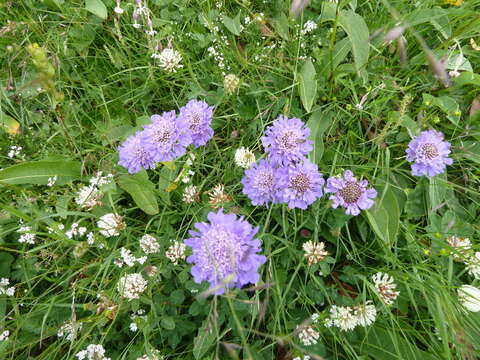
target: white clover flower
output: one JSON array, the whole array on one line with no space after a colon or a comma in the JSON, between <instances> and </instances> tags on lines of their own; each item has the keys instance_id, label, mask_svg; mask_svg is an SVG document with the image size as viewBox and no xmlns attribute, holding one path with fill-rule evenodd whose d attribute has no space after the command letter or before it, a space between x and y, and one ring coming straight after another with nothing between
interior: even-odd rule
<instances>
[{"instance_id":1,"label":"white clover flower","mask_svg":"<svg viewBox=\"0 0 480 360\"><path fill-rule=\"evenodd\" d=\"M186 246L183 242L175 241L174 241L170 247L168 249L165 255L174 265L177 265L180 260L185 260L186 254L185 256Z\"/></svg>"},{"instance_id":2,"label":"white clover flower","mask_svg":"<svg viewBox=\"0 0 480 360\"><path fill-rule=\"evenodd\" d=\"M68 321L62 325L59 329L57 333L58 338L59 337L65 337L68 341L72 341L76 338L77 334L81 331L82 327L82 323L72 323L72 321Z\"/></svg>"},{"instance_id":3,"label":"white clover flower","mask_svg":"<svg viewBox=\"0 0 480 360\"><path fill-rule=\"evenodd\" d=\"M304 23L303 29L301 30L301 34L304 35L305 35L317 29L318 27L318 26L314 21L310 20L308 20L308 21Z\"/></svg>"},{"instance_id":4,"label":"white clover flower","mask_svg":"<svg viewBox=\"0 0 480 360\"><path fill-rule=\"evenodd\" d=\"M352 308L348 306L339 306L333 305L330 309L330 316L327 320L325 325L328 327L337 326L340 330L345 331L353 330L358 324L358 319L354 316L354 312Z\"/></svg>"},{"instance_id":5,"label":"white clover flower","mask_svg":"<svg viewBox=\"0 0 480 360\"><path fill-rule=\"evenodd\" d=\"M254 153L247 148L243 147L241 147L236 150L234 158L236 166L237 165L238 166L246 169L250 167L256 161Z\"/></svg>"},{"instance_id":6,"label":"white clover flower","mask_svg":"<svg viewBox=\"0 0 480 360\"><path fill-rule=\"evenodd\" d=\"M395 290L397 285L394 283L394 279L389 275L385 273L379 272L372 276L373 282L378 295L383 302L388 305L391 305L399 295L401 293Z\"/></svg>"},{"instance_id":7,"label":"white clover flower","mask_svg":"<svg viewBox=\"0 0 480 360\"><path fill-rule=\"evenodd\" d=\"M472 312L480 312L480 289L470 285L462 285L458 290L458 297L461 304L468 310Z\"/></svg>"},{"instance_id":8,"label":"white clover flower","mask_svg":"<svg viewBox=\"0 0 480 360\"><path fill-rule=\"evenodd\" d=\"M10 280L6 278L1 278L0 281L0 295L2 295L13 296L15 292L15 287L13 286L9 287L10 283Z\"/></svg>"},{"instance_id":9,"label":"white clover flower","mask_svg":"<svg viewBox=\"0 0 480 360\"><path fill-rule=\"evenodd\" d=\"M117 259L114 260L115 265L116 265L121 268L124 265L128 265L126 266L131 267L135 265L135 263L144 264L147 259L147 256L140 257L138 258L133 255L130 250L127 249L123 247L120 249L121 253L121 257Z\"/></svg>"},{"instance_id":10,"label":"white clover flower","mask_svg":"<svg viewBox=\"0 0 480 360\"><path fill-rule=\"evenodd\" d=\"M94 184L89 186L82 186L77 193L75 198L75 202L82 208L91 209L96 206L102 204L101 199L103 198L103 194Z\"/></svg>"},{"instance_id":11,"label":"white clover flower","mask_svg":"<svg viewBox=\"0 0 480 360\"><path fill-rule=\"evenodd\" d=\"M10 334L9 330L5 330L1 333L0 334L0 342L2 342L8 340L8 338Z\"/></svg>"},{"instance_id":12,"label":"white clover flower","mask_svg":"<svg viewBox=\"0 0 480 360\"><path fill-rule=\"evenodd\" d=\"M170 48L164 48L160 54L155 54L151 56L157 59L161 68L167 72L174 73L179 69L183 67L181 54L177 50Z\"/></svg>"},{"instance_id":13,"label":"white clover flower","mask_svg":"<svg viewBox=\"0 0 480 360\"><path fill-rule=\"evenodd\" d=\"M221 206L223 204L232 201L232 197L225 192L224 185L222 184L217 184L215 187L208 191L209 199L209 203L213 208L217 208Z\"/></svg>"},{"instance_id":14,"label":"white clover flower","mask_svg":"<svg viewBox=\"0 0 480 360\"><path fill-rule=\"evenodd\" d=\"M145 253L148 254L158 253L160 249L160 246L156 239L152 235L146 234L144 235L143 235L139 242L140 242L140 246Z\"/></svg>"},{"instance_id":15,"label":"white clover flower","mask_svg":"<svg viewBox=\"0 0 480 360\"><path fill-rule=\"evenodd\" d=\"M52 187L56 182L57 178L57 176L52 177L48 178L47 185L48 187Z\"/></svg>"},{"instance_id":16,"label":"white clover flower","mask_svg":"<svg viewBox=\"0 0 480 360\"><path fill-rule=\"evenodd\" d=\"M302 247L305 253L304 255L307 259L309 265L315 264L323 260L329 253L325 249L325 243L323 242L318 242L308 241L304 243Z\"/></svg>"},{"instance_id":17,"label":"white clover flower","mask_svg":"<svg viewBox=\"0 0 480 360\"><path fill-rule=\"evenodd\" d=\"M362 326L368 326L375 322L377 313L375 305L373 304L371 300L370 300L366 302L367 303L357 305L353 308L355 317L357 322L357 325Z\"/></svg>"},{"instance_id":18,"label":"white clover flower","mask_svg":"<svg viewBox=\"0 0 480 360\"><path fill-rule=\"evenodd\" d=\"M131 332L136 332L138 329L138 327L136 323L135 322L132 322L131 324L130 322L129 329Z\"/></svg>"},{"instance_id":19,"label":"white clover flower","mask_svg":"<svg viewBox=\"0 0 480 360\"><path fill-rule=\"evenodd\" d=\"M465 263L468 273L473 276L477 279L480 279L480 252L475 252L474 254L467 259Z\"/></svg>"},{"instance_id":20,"label":"white clover flower","mask_svg":"<svg viewBox=\"0 0 480 360\"><path fill-rule=\"evenodd\" d=\"M186 186L183 192L182 199L185 203L192 203L196 201L198 197L197 187L194 185L190 185Z\"/></svg>"},{"instance_id":21,"label":"white clover flower","mask_svg":"<svg viewBox=\"0 0 480 360\"><path fill-rule=\"evenodd\" d=\"M320 335L316 330L314 330L312 326L308 325L304 326L303 325L301 326L297 326L297 335L300 341L303 345L308 346L313 345L317 343Z\"/></svg>"},{"instance_id":22,"label":"white clover flower","mask_svg":"<svg viewBox=\"0 0 480 360\"><path fill-rule=\"evenodd\" d=\"M133 273L120 278L117 288L121 296L130 300L135 299L139 299L140 295L144 292L147 286L147 281L143 278L141 274L137 273Z\"/></svg>"},{"instance_id":23,"label":"white clover flower","mask_svg":"<svg viewBox=\"0 0 480 360\"><path fill-rule=\"evenodd\" d=\"M86 350L83 350L79 352L74 356L76 356L78 360L110 360L110 358L105 357L105 350L102 345L98 344L92 344L88 345Z\"/></svg>"},{"instance_id":24,"label":"white clover flower","mask_svg":"<svg viewBox=\"0 0 480 360\"><path fill-rule=\"evenodd\" d=\"M19 243L35 244L35 242L36 234L32 232L32 228L29 226L20 226L20 228L16 232L21 234L18 240Z\"/></svg>"},{"instance_id":25,"label":"white clover flower","mask_svg":"<svg viewBox=\"0 0 480 360\"><path fill-rule=\"evenodd\" d=\"M447 238L447 241L450 247L452 247L453 253L453 259L457 261L462 261L466 256L467 258L467 253L470 251L472 246L470 241L469 238L465 238L456 236L451 236Z\"/></svg>"},{"instance_id":26,"label":"white clover flower","mask_svg":"<svg viewBox=\"0 0 480 360\"><path fill-rule=\"evenodd\" d=\"M11 146L7 155L10 159L11 159L15 157L20 157L21 152L23 147L14 145L12 146Z\"/></svg>"},{"instance_id":27,"label":"white clover flower","mask_svg":"<svg viewBox=\"0 0 480 360\"><path fill-rule=\"evenodd\" d=\"M116 214L112 213L108 213L100 217L97 223L98 228L101 229L100 232L103 236L107 237L118 236L121 230L125 229L125 224L122 217Z\"/></svg>"}]
</instances>

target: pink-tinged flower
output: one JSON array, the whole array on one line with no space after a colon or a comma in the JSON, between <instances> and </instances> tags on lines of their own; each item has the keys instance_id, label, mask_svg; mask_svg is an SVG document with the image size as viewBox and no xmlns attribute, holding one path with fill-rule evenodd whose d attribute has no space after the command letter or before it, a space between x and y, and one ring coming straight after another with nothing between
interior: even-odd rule
<instances>
[{"instance_id":1,"label":"pink-tinged flower","mask_svg":"<svg viewBox=\"0 0 480 360\"><path fill-rule=\"evenodd\" d=\"M307 139L310 134L310 130L299 118L291 118L281 115L265 130L265 134L261 139L264 148L272 164L277 165L287 165L301 161L312 149L313 142Z\"/></svg>"},{"instance_id":2,"label":"pink-tinged flower","mask_svg":"<svg viewBox=\"0 0 480 360\"><path fill-rule=\"evenodd\" d=\"M191 134L192 142L195 148L205 145L213 136L214 132L211 127L211 123L213 115L213 106L209 106L205 101L195 100L190 100L186 105L181 108L178 118L181 121L187 124Z\"/></svg>"},{"instance_id":3,"label":"pink-tinged flower","mask_svg":"<svg viewBox=\"0 0 480 360\"><path fill-rule=\"evenodd\" d=\"M264 205L268 206L269 203L278 203L279 199L279 177L278 170L267 161L262 159L258 164L253 164L246 170L242 180L243 188L243 192L251 201L253 205Z\"/></svg>"},{"instance_id":4,"label":"pink-tinged flower","mask_svg":"<svg viewBox=\"0 0 480 360\"><path fill-rule=\"evenodd\" d=\"M141 137L145 144L145 149L150 152L151 155L156 162L166 161L170 161L185 154L186 148L191 142L191 137L188 123L181 119L176 117L176 112L173 110L159 115L156 114L151 116L152 124L146 125Z\"/></svg>"},{"instance_id":5,"label":"pink-tinged flower","mask_svg":"<svg viewBox=\"0 0 480 360\"><path fill-rule=\"evenodd\" d=\"M427 131L423 131L420 135L413 138L408 145L406 151L407 157L407 161L414 163L411 166L413 176L425 176L432 177L444 172L446 168L446 165L451 165L454 161L449 157L451 144L444 140L444 134L435 130L429 130Z\"/></svg>"},{"instance_id":6,"label":"pink-tinged flower","mask_svg":"<svg viewBox=\"0 0 480 360\"><path fill-rule=\"evenodd\" d=\"M134 135L129 137L118 149L119 153L119 164L127 169L130 174L136 173L143 169L147 169L154 168L156 163L152 154L145 147L145 142L142 138L142 132L138 132Z\"/></svg>"},{"instance_id":7,"label":"pink-tinged flower","mask_svg":"<svg viewBox=\"0 0 480 360\"><path fill-rule=\"evenodd\" d=\"M256 283L259 279L258 269L266 260L265 256L256 254L261 251L261 242L254 237L258 231L258 227L254 227L241 217L237 218L236 214L224 214L222 208L216 213L211 211L208 215L209 222L201 222L195 224L197 231L191 230L189 235L193 236L183 242L192 249L192 255L187 258L188 263L193 264L191 271L195 282L209 281L212 290L216 294L223 294L225 286L231 288L235 287L239 288L249 283Z\"/></svg>"},{"instance_id":8,"label":"pink-tinged flower","mask_svg":"<svg viewBox=\"0 0 480 360\"><path fill-rule=\"evenodd\" d=\"M371 208L374 203L374 199L377 195L377 191L371 187L367 189L368 181L364 180L358 181L351 170L346 170L343 175L343 177L331 177L327 180L327 184L325 190L326 193L333 193L329 199L333 201L332 206L334 208L341 206L345 208L347 214L355 216L359 215L361 210L365 210Z\"/></svg>"}]
</instances>

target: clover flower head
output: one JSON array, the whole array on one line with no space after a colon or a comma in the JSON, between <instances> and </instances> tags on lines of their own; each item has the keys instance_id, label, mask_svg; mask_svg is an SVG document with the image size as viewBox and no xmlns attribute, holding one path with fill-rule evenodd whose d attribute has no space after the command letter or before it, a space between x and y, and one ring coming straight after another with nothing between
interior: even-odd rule
<instances>
[{"instance_id":1,"label":"clover flower head","mask_svg":"<svg viewBox=\"0 0 480 360\"><path fill-rule=\"evenodd\" d=\"M155 161L152 153L146 149L144 140L142 137L143 132L137 132L136 134L131 136L118 148L119 154L119 164L127 169L130 174L136 173L143 169L147 169L154 168L156 161Z\"/></svg>"},{"instance_id":2,"label":"clover flower head","mask_svg":"<svg viewBox=\"0 0 480 360\"><path fill-rule=\"evenodd\" d=\"M178 120L186 124L191 134L192 142L195 148L205 145L213 136L214 132L211 127L211 123L213 115L213 106L210 106L204 101L192 99L184 106L180 110Z\"/></svg>"},{"instance_id":3,"label":"clover flower head","mask_svg":"<svg viewBox=\"0 0 480 360\"><path fill-rule=\"evenodd\" d=\"M444 140L444 134L435 130L428 130L422 132L411 140L406 151L408 162L414 162L411 166L413 176L425 176L432 177L442 173L446 170L446 165L451 165L454 161L449 157L451 144Z\"/></svg>"},{"instance_id":4,"label":"clover flower head","mask_svg":"<svg viewBox=\"0 0 480 360\"><path fill-rule=\"evenodd\" d=\"M296 208L305 209L317 199L323 195L323 187L325 183L321 173L318 171L318 167L305 158L302 162L289 166L280 168L279 173L280 173L281 193L281 198L283 202L287 203L289 208Z\"/></svg>"},{"instance_id":5,"label":"clover flower head","mask_svg":"<svg viewBox=\"0 0 480 360\"><path fill-rule=\"evenodd\" d=\"M186 148L191 142L191 137L188 123L179 117L177 118L175 111L171 111L165 112L161 115L155 114L151 116L152 124L146 125L142 134L142 138L145 145L145 149L150 153L155 162L171 161L185 154Z\"/></svg>"},{"instance_id":6,"label":"clover flower head","mask_svg":"<svg viewBox=\"0 0 480 360\"><path fill-rule=\"evenodd\" d=\"M297 118L291 118L281 115L265 130L265 134L261 139L264 148L267 153L272 164L279 165L286 165L300 161L311 151L313 142L307 139L310 134L310 129L305 126L304 122Z\"/></svg>"},{"instance_id":7,"label":"clover flower head","mask_svg":"<svg viewBox=\"0 0 480 360\"><path fill-rule=\"evenodd\" d=\"M345 208L347 214L355 216L359 215L361 210L365 210L371 208L374 203L374 199L377 195L377 191L371 187L367 189L368 181L364 180L358 181L351 170L346 170L343 175L343 177L331 177L327 180L327 184L325 190L326 193L333 193L329 199L333 201L332 206L334 208L341 206Z\"/></svg>"},{"instance_id":8,"label":"clover flower head","mask_svg":"<svg viewBox=\"0 0 480 360\"><path fill-rule=\"evenodd\" d=\"M261 160L258 164L251 165L246 171L242 180L243 188L243 192L251 201L253 205L264 205L268 206L270 202L275 204L279 202L280 189L280 185L278 177L278 170L271 163L266 160Z\"/></svg>"},{"instance_id":9,"label":"clover flower head","mask_svg":"<svg viewBox=\"0 0 480 360\"><path fill-rule=\"evenodd\" d=\"M187 258L188 263L193 264L191 271L195 282L208 281L215 294L224 294L224 286L231 288L235 287L239 288L249 283L256 283L259 279L258 269L266 260L265 256L256 254L261 251L261 242L254 237L258 231L258 227L254 227L241 217L237 218L236 214L224 214L222 208L217 212L209 212L208 217L209 222L202 222L194 224L197 230L190 230L191 237L183 242L192 249L192 255Z\"/></svg>"}]
</instances>

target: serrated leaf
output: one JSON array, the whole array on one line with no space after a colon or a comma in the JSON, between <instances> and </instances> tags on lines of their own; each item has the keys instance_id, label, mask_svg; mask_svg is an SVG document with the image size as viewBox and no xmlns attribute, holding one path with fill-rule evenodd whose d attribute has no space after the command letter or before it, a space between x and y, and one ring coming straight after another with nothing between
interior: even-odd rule
<instances>
[{"instance_id":1,"label":"serrated leaf","mask_svg":"<svg viewBox=\"0 0 480 360\"><path fill-rule=\"evenodd\" d=\"M28 184L45 185L48 183L48 179L56 176L57 178L55 184L62 185L76 179L80 179L81 175L81 164L76 161L62 161L40 161L26 162L19 164L0 170L0 183L11 184Z\"/></svg>"},{"instance_id":2,"label":"serrated leaf","mask_svg":"<svg viewBox=\"0 0 480 360\"><path fill-rule=\"evenodd\" d=\"M386 189L379 193L376 199L375 205L370 209L366 213L369 222L376 235L388 245L392 245L396 238L399 228L400 212L397 200L394 193L388 184Z\"/></svg>"},{"instance_id":3,"label":"serrated leaf","mask_svg":"<svg viewBox=\"0 0 480 360\"><path fill-rule=\"evenodd\" d=\"M12 135L18 135L20 132L20 124L14 119L10 116L0 111L0 128Z\"/></svg>"},{"instance_id":4,"label":"serrated leaf","mask_svg":"<svg viewBox=\"0 0 480 360\"><path fill-rule=\"evenodd\" d=\"M106 19L108 15L107 9L103 2L100 0L85 0L85 9L95 15L101 18L102 19Z\"/></svg>"},{"instance_id":5,"label":"serrated leaf","mask_svg":"<svg viewBox=\"0 0 480 360\"><path fill-rule=\"evenodd\" d=\"M222 21L226 28L232 33L237 36L239 36L241 32L240 14L239 12L235 18L233 18L233 19L225 15L222 16Z\"/></svg>"},{"instance_id":6,"label":"serrated leaf","mask_svg":"<svg viewBox=\"0 0 480 360\"><path fill-rule=\"evenodd\" d=\"M135 203L141 210L150 215L156 215L159 211L158 204L156 199L155 188L154 184L149 180L146 171L143 170L133 175L124 175L119 178L119 186L124 190L131 195Z\"/></svg>"},{"instance_id":7,"label":"serrated leaf","mask_svg":"<svg viewBox=\"0 0 480 360\"><path fill-rule=\"evenodd\" d=\"M306 111L309 113L316 99L317 90L316 73L313 63L310 60L306 61L298 75L299 82L298 84L300 97L303 105Z\"/></svg>"}]
</instances>

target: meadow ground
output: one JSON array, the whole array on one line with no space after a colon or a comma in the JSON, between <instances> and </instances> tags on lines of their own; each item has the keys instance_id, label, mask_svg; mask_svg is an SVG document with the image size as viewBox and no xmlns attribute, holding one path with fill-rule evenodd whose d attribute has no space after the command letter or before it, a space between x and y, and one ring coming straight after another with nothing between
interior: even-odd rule
<instances>
[{"instance_id":1,"label":"meadow ground","mask_svg":"<svg viewBox=\"0 0 480 360\"><path fill-rule=\"evenodd\" d=\"M480 352L480 104L480 0L314 0L303 9L303 1L219 0L4 0L0 8L0 359L23 359L197 359L305 360L310 359L478 359Z\"/></svg>"}]
</instances>

